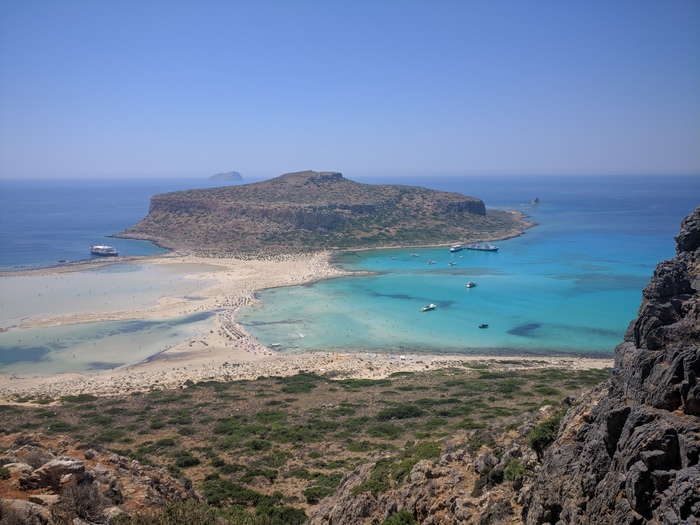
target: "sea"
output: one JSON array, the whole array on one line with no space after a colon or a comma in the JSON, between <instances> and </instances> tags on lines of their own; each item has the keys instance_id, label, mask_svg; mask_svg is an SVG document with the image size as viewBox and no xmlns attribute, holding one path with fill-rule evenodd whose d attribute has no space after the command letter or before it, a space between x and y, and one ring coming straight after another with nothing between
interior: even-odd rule
<instances>
[{"instance_id":1,"label":"sea","mask_svg":"<svg viewBox=\"0 0 700 525\"><path fill-rule=\"evenodd\" d=\"M305 285L259 291L260 301L239 311L237 319L258 341L284 352L321 351L387 353L401 355L430 352L453 353L611 356L638 309L642 293L657 263L673 256L680 221L700 204L700 176L449 176L348 178L365 183L408 184L480 197L489 208L521 211L536 225L520 236L496 242L498 252L463 251L452 254L446 246L346 252L337 253L334 263L355 274ZM156 193L224 185L204 179L131 179L0 180L0 327L15 326L0 335L0 373L86 371L129 366L210 326L212 315L200 314L177 319L91 323L59 328L18 329L15 322L31 312L31 306L2 290L3 278L12 278L13 272L90 258L89 246L109 243L124 255L154 255L164 251L148 242L110 238L147 215L150 198ZM97 287L102 278L129 290L135 303L154 289L153 268L116 265L81 279ZM159 276L165 291L172 276ZM437 308L423 313L420 308L431 302ZM67 358L77 350L85 359ZM27 286L29 298L39 293ZM478 284L471 289L464 285L471 280ZM12 304L23 304L21 313ZM110 298L109 290L99 291Z\"/></svg>"}]
</instances>

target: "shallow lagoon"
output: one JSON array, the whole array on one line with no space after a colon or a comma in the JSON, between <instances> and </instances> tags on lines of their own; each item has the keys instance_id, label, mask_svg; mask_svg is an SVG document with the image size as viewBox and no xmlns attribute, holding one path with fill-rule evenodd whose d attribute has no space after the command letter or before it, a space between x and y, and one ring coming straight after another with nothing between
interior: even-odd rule
<instances>
[{"instance_id":1,"label":"shallow lagoon","mask_svg":"<svg viewBox=\"0 0 700 525\"><path fill-rule=\"evenodd\" d=\"M70 314L111 312L142 309L155 305L162 297L185 297L194 295L210 281L184 278L190 273L217 268L211 265L168 264L164 265L150 264L140 265L116 264L101 269L65 274L24 276L1 275L2 301L0 308L0 326L9 329L0 333L0 372L48 374L71 371L84 372L108 369L140 362L170 347L211 329L213 312L186 315L166 320L155 319L81 323L63 326L19 329L20 322Z\"/></svg>"},{"instance_id":2,"label":"shallow lagoon","mask_svg":"<svg viewBox=\"0 0 700 525\"><path fill-rule=\"evenodd\" d=\"M341 266L374 270L378 274L331 280L307 286L266 291L259 294L262 303L243 310L242 324L264 344L278 344L286 350L318 350L414 352L565 353L608 355L621 339L629 322L633 317L648 275L644 267L636 272L615 273L609 261L607 271L590 271L591 266L604 267L606 262L590 260L585 263L589 270L581 269L579 263L571 264L568 274L550 264L524 264L521 257L507 251L519 240L500 242L500 253L463 251L455 257L456 265L448 266L451 259L448 249L374 252L339 257ZM436 310L421 313L420 308L427 303L437 304ZM476 280L477 287L467 289L465 283ZM482 324L489 324L485 330L478 327Z\"/></svg>"}]
</instances>

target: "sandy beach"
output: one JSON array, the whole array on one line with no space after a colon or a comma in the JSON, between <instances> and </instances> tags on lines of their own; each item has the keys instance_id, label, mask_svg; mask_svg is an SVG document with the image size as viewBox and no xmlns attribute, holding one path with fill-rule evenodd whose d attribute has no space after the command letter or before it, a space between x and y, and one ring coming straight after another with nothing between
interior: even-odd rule
<instances>
[{"instance_id":1,"label":"sandy beach","mask_svg":"<svg viewBox=\"0 0 700 525\"><path fill-rule=\"evenodd\" d=\"M180 254L169 254L157 257L79 263L22 273L22 277L43 276L86 271L100 265L115 263L160 265L177 270L178 279L199 280L203 283L195 295L163 295L151 304L132 309L124 308L104 311L28 316L22 319L19 328L73 325L83 323L136 319L164 319L199 312L217 311L214 319L215 329L163 351L142 362L102 372L43 375L3 373L0 377L0 399L10 402L19 398L52 398L83 393L106 395L118 395L137 390L181 387L188 381L255 379L260 376L287 375L303 370L335 377L372 378L385 377L397 371L417 371L449 367L468 367L487 363L492 367L515 368L522 367L601 368L613 366L613 359L575 357L442 355L339 354L330 352L319 352L300 354L281 354L258 343L235 320L236 309L255 301L255 292L269 288L303 284L343 275L343 271L330 264L330 252L257 260L199 258Z\"/></svg>"}]
</instances>

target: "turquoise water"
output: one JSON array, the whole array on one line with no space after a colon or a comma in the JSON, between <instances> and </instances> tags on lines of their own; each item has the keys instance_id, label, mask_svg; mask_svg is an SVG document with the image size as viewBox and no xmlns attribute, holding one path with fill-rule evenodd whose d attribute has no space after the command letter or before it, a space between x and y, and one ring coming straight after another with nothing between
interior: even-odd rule
<instances>
[{"instance_id":1,"label":"turquoise water","mask_svg":"<svg viewBox=\"0 0 700 525\"><path fill-rule=\"evenodd\" d=\"M347 269L374 273L295 287L260 292L260 303L240 311L239 320L261 342L291 353L306 350L389 352L567 353L609 355L636 314L643 290L658 262L673 256L680 221L700 203L700 177L660 177L474 178L373 179L359 182L409 184L479 196L489 207L524 211L539 225L520 237L498 242L499 253L461 251L452 258L447 247L338 254L337 263ZM168 272L145 278L148 268L117 265L107 270L61 276L23 278L4 271L0 283L0 327L11 327L0 335L0 372L45 374L66 371L90 371L132 364L213 328L212 312L167 320L120 321L20 330L17 326L25 318L71 312L142 308L161 295L197 294L196 290L180 289ZM0 186L0 269L49 265L59 259L73 260L86 257L86 246L131 225L147 213L150 194L184 187L185 180L128 183L124 181L53 181L49 184L18 180ZM112 243L127 255L158 252L146 242L132 246L117 239ZM418 311L426 303L438 304L433 312ZM478 281L477 288L465 289L466 281ZM543 202L538 206L527 205L536 196ZM107 294L111 297L106 306L97 300ZM489 329L478 329L480 323L489 323Z\"/></svg>"},{"instance_id":2,"label":"turquoise water","mask_svg":"<svg viewBox=\"0 0 700 525\"><path fill-rule=\"evenodd\" d=\"M683 217L697 206L700 196L698 177L666 178L588 178L517 181L499 188L487 181L449 180L435 182L430 186L473 195L494 194L491 206L525 211L537 225L521 237L498 242L498 253L465 250L452 255L447 247L359 252L338 255L336 263L347 270L374 273L325 281L305 286L270 290L259 293L260 303L240 311L239 320L261 342L288 351L403 352L508 353L612 355L613 347L620 342L641 301L641 295L658 261L674 256L674 238ZM427 303L437 304L437 309L421 313L420 308ZM537 207L526 204L537 195L543 203ZM465 289L467 281L477 281L477 288Z\"/></svg>"}]
</instances>

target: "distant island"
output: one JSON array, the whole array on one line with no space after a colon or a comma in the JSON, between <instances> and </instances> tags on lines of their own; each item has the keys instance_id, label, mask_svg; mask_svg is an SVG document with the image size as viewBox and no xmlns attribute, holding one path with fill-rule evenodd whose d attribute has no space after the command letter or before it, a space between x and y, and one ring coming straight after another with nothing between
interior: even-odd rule
<instances>
[{"instance_id":1,"label":"distant island","mask_svg":"<svg viewBox=\"0 0 700 525\"><path fill-rule=\"evenodd\" d=\"M208 189L188 190L152 196L148 216L116 236L149 240L167 248L185 250L203 256L251 256L311 252L325 250L344 250L417 246L432 246L466 242L496 240L516 236L532 225L520 213L487 209L481 199L454 192L444 192L416 186L363 184L346 179L341 173L305 171L285 174L267 181Z\"/></svg>"},{"instance_id":2,"label":"distant island","mask_svg":"<svg viewBox=\"0 0 700 525\"><path fill-rule=\"evenodd\" d=\"M241 174L236 171L232 171L230 172L222 173L218 173L209 177L208 176L208 180L219 181L239 181L244 179Z\"/></svg>"}]
</instances>

